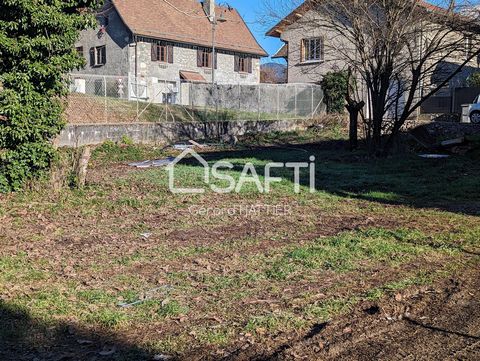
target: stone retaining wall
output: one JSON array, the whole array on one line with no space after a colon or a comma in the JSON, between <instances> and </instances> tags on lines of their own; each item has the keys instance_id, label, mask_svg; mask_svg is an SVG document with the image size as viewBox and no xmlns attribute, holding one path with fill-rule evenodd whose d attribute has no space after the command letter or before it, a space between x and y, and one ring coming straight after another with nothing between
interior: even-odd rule
<instances>
[{"instance_id":1,"label":"stone retaining wall","mask_svg":"<svg viewBox=\"0 0 480 361\"><path fill-rule=\"evenodd\" d=\"M234 121L199 123L194 122L188 123L135 123L113 124L91 124L69 125L65 128L56 140L55 145L59 147L75 147L101 144L107 141L119 142L125 136L133 140L135 144L167 144L181 141L222 138L226 136L239 136L247 134L266 133L278 131L285 132L305 129L315 122L311 120L283 120L279 121Z\"/></svg>"}]
</instances>

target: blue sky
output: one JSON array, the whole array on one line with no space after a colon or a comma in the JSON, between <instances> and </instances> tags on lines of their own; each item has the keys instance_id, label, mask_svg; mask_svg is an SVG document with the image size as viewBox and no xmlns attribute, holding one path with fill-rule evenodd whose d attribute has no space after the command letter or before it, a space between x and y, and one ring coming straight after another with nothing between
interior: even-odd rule
<instances>
[{"instance_id":1,"label":"blue sky","mask_svg":"<svg viewBox=\"0 0 480 361\"><path fill-rule=\"evenodd\" d=\"M264 36L267 29L256 22L262 10L262 0L216 0L220 4L227 3L238 10L245 20L261 45L271 56L281 47L282 43L279 39ZM445 3L445 0L430 0L431 3L441 5ZM478 5L480 2L479 0L468 0L469 5ZM271 61L269 58L264 58L262 62L267 62ZM283 62L277 59L273 62ZM464 1L466 0L459 0Z\"/></svg>"},{"instance_id":2,"label":"blue sky","mask_svg":"<svg viewBox=\"0 0 480 361\"><path fill-rule=\"evenodd\" d=\"M238 10L263 48L272 56L281 47L282 43L279 39L275 38L267 37L265 35L266 30L264 26L258 24L257 20L262 10L262 0L218 0L218 4L227 3ZM272 60L265 58L262 62L268 62ZM278 60L273 60L276 62L282 62Z\"/></svg>"}]
</instances>

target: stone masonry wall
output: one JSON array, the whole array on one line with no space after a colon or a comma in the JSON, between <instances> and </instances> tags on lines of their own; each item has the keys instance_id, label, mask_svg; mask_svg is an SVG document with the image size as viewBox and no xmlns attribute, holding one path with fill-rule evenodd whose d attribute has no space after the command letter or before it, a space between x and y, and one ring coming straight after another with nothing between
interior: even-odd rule
<instances>
[{"instance_id":1,"label":"stone masonry wall","mask_svg":"<svg viewBox=\"0 0 480 361\"><path fill-rule=\"evenodd\" d=\"M116 10L112 9L107 13L109 18L108 22L107 31L99 36L99 31L104 20L100 17L99 22L95 29L92 29L81 32L80 37L76 44L76 48L82 46L84 51L84 58L87 65L83 68L72 72L76 73L94 75L102 75L127 76L129 71L129 62L128 55L131 41L132 41L130 32L128 31ZM91 47L103 46L104 44L106 47L107 61L105 65L96 67L90 66L90 60L89 51Z\"/></svg>"},{"instance_id":2,"label":"stone masonry wall","mask_svg":"<svg viewBox=\"0 0 480 361\"><path fill-rule=\"evenodd\" d=\"M168 144L192 139L221 138L225 136L237 136L246 134L265 133L277 131L291 131L304 129L313 124L311 120L290 120L286 121L234 121L199 123L181 123L175 122L161 123L96 124L68 125L54 142L57 147L75 147L101 144L107 141L120 142L125 135L130 138L137 144Z\"/></svg>"}]
</instances>

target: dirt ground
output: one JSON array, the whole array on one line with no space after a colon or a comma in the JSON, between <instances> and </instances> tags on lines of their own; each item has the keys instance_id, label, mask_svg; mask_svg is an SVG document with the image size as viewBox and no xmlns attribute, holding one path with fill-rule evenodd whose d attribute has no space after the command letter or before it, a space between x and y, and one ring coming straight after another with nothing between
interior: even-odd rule
<instances>
[{"instance_id":1,"label":"dirt ground","mask_svg":"<svg viewBox=\"0 0 480 361\"><path fill-rule=\"evenodd\" d=\"M213 360L217 361L266 360L470 360L480 360L480 269L472 269L463 273L429 286L414 287L404 290L378 302L364 302L356 306L352 312L329 322L315 324L307 333L282 335L284 342L274 341L275 347L271 347L266 344L255 344L245 343L229 350L227 355L212 356L210 350L197 350L193 353L176 358L139 352L132 356L127 355L121 360ZM5 360L118 360L109 355L113 350L117 355L124 351L120 345L123 341L111 335L97 335L66 325L55 339L55 346L41 358L35 357L32 350L22 348L14 342L3 343L0 347L0 359ZM17 315L10 326L14 327L23 323L23 315ZM99 357L98 348L104 351ZM0 315L5 316L3 309Z\"/></svg>"},{"instance_id":2,"label":"dirt ground","mask_svg":"<svg viewBox=\"0 0 480 361\"><path fill-rule=\"evenodd\" d=\"M260 346L232 354L227 360L473 360L480 360L480 270L477 269L428 287L413 288L399 293L392 297L379 303L362 303L352 313L328 323L317 324L307 333L285 343L272 352L265 353Z\"/></svg>"},{"instance_id":3,"label":"dirt ground","mask_svg":"<svg viewBox=\"0 0 480 361\"><path fill-rule=\"evenodd\" d=\"M260 167L267 161L296 161L310 152L317 156L317 193L293 193L290 180L277 184L272 194L257 194L247 187L239 194L175 196L168 189L168 174L162 169L139 170L128 166L131 161L161 158L172 154L156 149L124 145L106 144L96 150L85 190L66 189L55 192L43 188L0 197L0 361L26 361L253 360L480 360L480 233L478 189L480 170L477 159L459 156L443 162L426 162L414 156L378 160L344 151L342 142L328 140L303 145L304 151L276 147L216 150L203 154L210 163L223 158L242 165L248 160ZM220 208L260 205L289 205L289 214L196 214L191 207ZM202 181L203 170L186 162L179 165L178 172L193 186ZM135 306L125 308L121 305L139 301Z\"/></svg>"}]
</instances>

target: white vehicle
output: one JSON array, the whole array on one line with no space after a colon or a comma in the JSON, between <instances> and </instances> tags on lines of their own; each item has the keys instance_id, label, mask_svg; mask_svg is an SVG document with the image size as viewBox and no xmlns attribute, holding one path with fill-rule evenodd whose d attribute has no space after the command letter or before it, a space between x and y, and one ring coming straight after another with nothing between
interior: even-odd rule
<instances>
[{"instance_id":1,"label":"white vehicle","mask_svg":"<svg viewBox=\"0 0 480 361\"><path fill-rule=\"evenodd\" d=\"M473 103L469 106L468 111L469 118L472 124L480 124L480 95L478 95L475 99Z\"/></svg>"}]
</instances>

